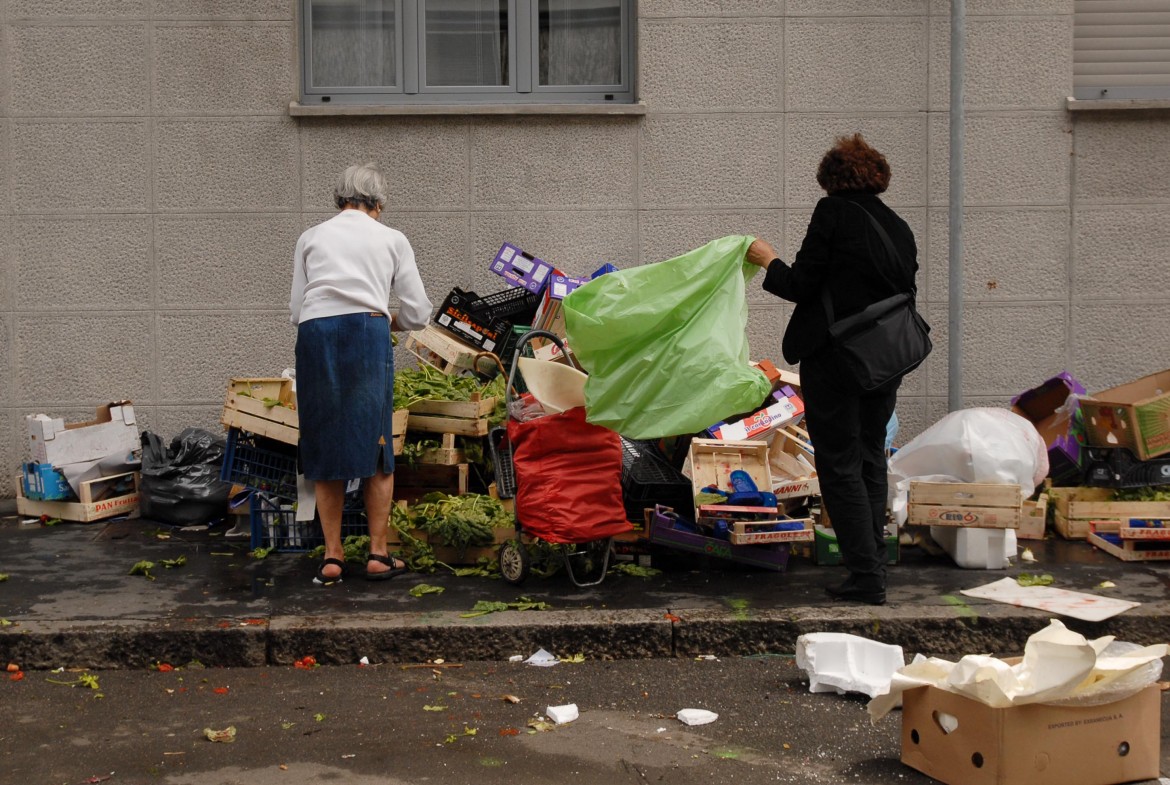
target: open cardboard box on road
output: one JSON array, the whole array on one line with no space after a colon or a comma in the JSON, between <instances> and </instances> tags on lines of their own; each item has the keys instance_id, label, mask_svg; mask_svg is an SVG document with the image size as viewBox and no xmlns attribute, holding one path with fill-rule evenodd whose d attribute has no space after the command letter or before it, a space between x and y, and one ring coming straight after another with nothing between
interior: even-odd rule
<instances>
[{"instance_id":1,"label":"open cardboard box on road","mask_svg":"<svg viewBox=\"0 0 1170 785\"><path fill-rule=\"evenodd\" d=\"M1160 757L1160 689L1154 684L1123 700L1096 706L1072 706L1032 704L996 709L967 697L930 686L913 689L903 693L901 762L948 785L1111 785L1158 778Z\"/></svg>"}]
</instances>

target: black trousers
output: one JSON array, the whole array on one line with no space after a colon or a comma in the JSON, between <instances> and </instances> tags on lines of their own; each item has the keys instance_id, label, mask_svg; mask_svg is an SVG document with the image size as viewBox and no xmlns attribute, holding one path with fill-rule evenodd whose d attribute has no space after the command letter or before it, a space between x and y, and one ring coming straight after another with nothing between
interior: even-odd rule
<instances>
[{"instance_id":1,"label":"black trousers","mask_svg":"<svg viewBox=\"0 0 1170 785\"><path fill-rule=\"evenodd\" d=\"M888 482L885 442L887 425L893 413L900 379L874 392L860 392L830 354L820 353L800 361L801 386L806 409L805 422L815 450L815 459L823 501L837 537L844 566L853 574L875 576L884 583L887 554L885 541Z\"/></svg>"}]
</instances>

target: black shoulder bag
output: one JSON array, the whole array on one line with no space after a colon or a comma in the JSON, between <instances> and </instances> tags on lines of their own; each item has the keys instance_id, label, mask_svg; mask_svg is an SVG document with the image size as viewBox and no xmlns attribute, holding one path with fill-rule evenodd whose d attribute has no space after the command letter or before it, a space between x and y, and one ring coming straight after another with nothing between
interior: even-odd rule
<instances>
[{"instance_id":1,"label":"black shoulder bag","mask_svg":"<svg viewBox=\"0 0 1170 785\"><path fill-rule=\"evenodd\" d=\"M916 310L914 290L901 292L872 304L859 312L837 322L827 286L822 291L822 299L828 320L830 343L863 392L869 392L905 375L919 366L931 352L930 327ZM876 230L892 260L902 261L884 228L864 207L857 205L865 214ZM894 285L879 267L879 272L886 281Z\"/></svg>"}]
</instances>

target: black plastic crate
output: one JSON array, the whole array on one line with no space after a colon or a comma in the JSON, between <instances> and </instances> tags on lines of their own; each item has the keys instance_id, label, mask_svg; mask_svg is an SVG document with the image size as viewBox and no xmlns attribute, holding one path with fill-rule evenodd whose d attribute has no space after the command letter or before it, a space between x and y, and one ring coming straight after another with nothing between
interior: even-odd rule
<instances>
[{"instance_id":1,"label":"black plastic crate","mask_svg":"<svg viewBox=\"0 0 1170 785\"><path fill-rule=\"evenodd\" d=\"M288 499L295 499L297 495L297 447L231 427L228 434L227 445L221 472L221 480Z\"/></svg>"},{"instance_id":2,"label":"black plastic crate","mask_svg":"<svg viewBox=\"0 0 1170 785\"><path fill-rule=\"evenodd\" d=\"M1170 455L1142 462L1127 448L1109 448L1087 447L1083 479L1084 485L1125 489L1170 485Z\"/></svg>"},{"instance_id":3,"label":"black plastic crate","mask_svg":"<svg viewBox=\"0 0 1170 785\"><path fill-rule=\"evenodd\" d=\"M470 299L466 306L468 310L483 315L488 319L507 319L515 325L522 324L530 325L534 317L541 297L523 288L509 288L481 297L476 296L474 292L463 292L464 296Z\"/></svg>"},{"instance_id":4,"label":"black plastic crate","mask_svg":"<svg viewBox=\"0 0 1170 785\"><path fill-rule=\"evenodd\" d=\"M312 521L297 521L295 505L292 501L255 492L250 499L251 548L269 548L281 552L306 552L325 544L318 515ZM342 515L342 537L369 534L364 508L348 500Z\"/></svg>"},{"instance_id":5,"label":"black plastic crate","mask_svg":"<svg viewBox=\"0 0 1170 785\"><path fill-rule=\"evenodd\" d=\"M691 517L694 507L692 481L673 467L652 442L630 440L623 437L621 443L623 452L622 487L624 504L628 519L635 522L642 522L643 509L660 504L671 507L681 516Z\"/></svg>"}]
</instances>

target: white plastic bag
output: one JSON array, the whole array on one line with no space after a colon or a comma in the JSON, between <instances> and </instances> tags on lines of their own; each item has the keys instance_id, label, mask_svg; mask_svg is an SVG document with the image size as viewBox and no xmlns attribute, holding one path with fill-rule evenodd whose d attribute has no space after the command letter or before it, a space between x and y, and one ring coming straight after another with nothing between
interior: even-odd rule
<instances>
[{"instance_id":1,"label":"white plastic bag","mask_svg":"<svg viewBox=\"0 0 1170 785\"><path fill-rule=\"evenodd\" d=\"M1047 474L1049 468L1046 445L1033 424L1028 420L1005 409L995 408L971 408L950 413L920 434L894 454L889 463L889 480L892 510L899 524L903 524L907 518L906 499L911 479L942 482L1008 483L1020 486L1022 500L1029 497Z\"/></svg>"}]
</instances>

